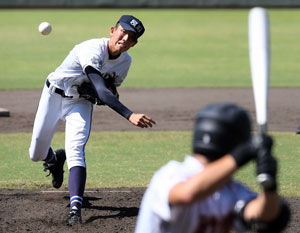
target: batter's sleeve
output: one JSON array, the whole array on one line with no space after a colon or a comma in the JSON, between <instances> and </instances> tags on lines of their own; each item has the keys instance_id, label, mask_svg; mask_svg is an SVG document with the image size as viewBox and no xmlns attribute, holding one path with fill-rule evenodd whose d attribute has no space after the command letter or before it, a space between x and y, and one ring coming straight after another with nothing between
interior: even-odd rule
<instances>
[{"instance_id":1,"label":"batter's sleeve","mask_svg":"<svg viewBox=\"0 0 300 233\"><path fill-rule=\"evenodd\" d=\"M107 87L105 81L102 77L99 71L88 65L85 69L85 73L87 74L88 78L94 89L99 99L104 103L124 117L124 118L129 119L129 118L133 112L120 102L117 97L113 95L113 94Z\"/></svg>"},{"instance_id":2,"label":"batter's sleeve","mask_svg":"<svg viewBox=\"0 0 300 233\"><path fill-rule=\"evenodd\" d=\"M240 183L236 181L232 181L230 185L232 186L233 193L235 194L236 200L235 210L236 212L238 208L241 208L238 206L243 206L250 201L256 198L258 195L257 193L252 191L247 187L241 183ZM241 232L245 232L248 230L244 223L242 222L237 218L235 220L234 218L233 226L236 231Z\"/></svg>"},{"instance_id":3,"label":"batter's sleeve","mask_svg":"<svg viewBox=\"0 0 300 233\"><path fill-rule=\"evenodd\" d=\"M178 167L180 164L176 161L170 161L170 162L157 171L154 176L150 184L151 190L151 197L149 197L151 205L152 211L156 214L162 219L167 222L171 221L172 217L172 213L170 204L169 203L169 194L171 189L178 183L184 180L182 177L178 176Z\"/></svg>"},{"instance_id":4,"label":"batter's sleeve","mask_svg":"<svg viewBox=\"0 0 300 233\"><path fill-rule=\"evenodd\" d=\"M244 201L249 202L251 200L256 198L258 194L257 193L252 191L247 187L243 184L239 182L235 181L232 181L231 184L234 187L232 188L236 196L237 201L243 200Z\"/></svg>"}]
</instances>

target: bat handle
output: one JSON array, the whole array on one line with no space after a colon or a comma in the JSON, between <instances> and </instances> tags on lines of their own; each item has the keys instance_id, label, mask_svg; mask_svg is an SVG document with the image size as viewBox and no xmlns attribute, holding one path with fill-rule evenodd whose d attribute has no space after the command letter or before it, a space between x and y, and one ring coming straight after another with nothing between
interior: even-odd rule
<instances>
[{"instance_id":1,"label":"bat handle","mask_svg":"<svg viewBox=\"0 0 300 233\"><path fill-rule=\"evenodd\" d=\"M257 175L256 179L259 184L266 190L270 189L270 187L274 187L275 184L276 186L276 182L273 176L267 173L261 173ZM267 131L266 124L263 124L259 125L259 134L266 134ZM265 150L263 150L259 152L261 154L257 156L268 156L268 152L267 154Z\"/></svg>"},{"instance_id":2,"label":"bat handle","mask_svg":"<svg viewBox=\"0 0 300 233\"><path fill-rule=\"evenodd\" d=\"M260 134L265 134L267 131L267 124L260 124L259 126L259 130L258 130Z\"/></svg>"}]
</instances>

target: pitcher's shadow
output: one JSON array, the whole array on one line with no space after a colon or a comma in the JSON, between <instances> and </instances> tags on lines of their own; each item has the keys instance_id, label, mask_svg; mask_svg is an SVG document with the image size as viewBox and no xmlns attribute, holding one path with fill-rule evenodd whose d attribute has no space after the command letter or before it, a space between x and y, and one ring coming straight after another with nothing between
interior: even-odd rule
<instances>
[{"instance_id":1,"label":"pitcher's shadow","mask_svg":"<svg viewBox=\"0 0 300 233\"><path fill-rule=\"evenodd\" d=\"M82 208L85 209L92 209L102 211L113 211L117 212L116 214L104 215L93 216L86 220L85 222L88 223L92 222L98 219L119 218L132 217L138 216L139 208L135 207L123 207L103 206L94 206L92 203L92 201L98 201L102 199L103 198L91 197L84 197L83 199L83 203ZM64 198L69 200L69 197L64 197ZM67 207L71 207L69 203Z\"/></svg>"}]
</instances>

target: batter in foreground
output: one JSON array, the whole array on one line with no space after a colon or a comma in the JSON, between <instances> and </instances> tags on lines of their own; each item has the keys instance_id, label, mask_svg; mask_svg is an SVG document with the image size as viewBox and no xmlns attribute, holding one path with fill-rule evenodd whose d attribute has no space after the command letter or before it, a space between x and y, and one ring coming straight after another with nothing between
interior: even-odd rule
<instances>
[{"instance_id":1,"label":"batter in foreground","mask_svg":"<svg viewBox=\"0 0 300 233\"><path fill-rule=\"evenodd\" d=\"M228 103L222 103L208 106L198 113L196 120L192 145L193 151L193 156L187 156L183 162L171 161L155 173L144 195L138 217L135 233L148 233L152 232L159 233L229 233L233 229L237 232L245 232L250 229L256 232L265 233L282 232L290 219L290 211L288 205L278 195L276 182L264 185L261 193L253 192L244 185L236 181L232 177L236 171L244 165L252 161L256 162L256 174L269 174L276 181L277 165L276 159L272 154L272 138L264 134L251 135L251 121L246 111L237 105Z\"/></svg>"},{"instance_id":2,"label":"batter in foreground","mask_svg":"<svg viewBox=\"0 0 300 233\"><path fill-rule=\"evenodd\" d=\"M117 89L122 83L126 77L131 64L131 58L127 51L136 45L140 36L142 36L145 30L141 21L135 17L130 15L123 15L116 24L110 28L110 38L93 39L80 43L73 48L63 62L53 73L49 74L45 83L34 122L31 144L29 150L31 161L44 161L43 166L45 171L49 171L52 176L52 183L54 188L60 188L63 182L64 164L66 159L69 171L70 211L68 215L68 224L71 225L77 224L82 222L81 215L81 210L86 180L85 146L90 135L93 104L102 105L107 105L134 125L143 128L151 127L156 122L144 114L134 113L119 101ZM51 147L51 142L58 124L59 120L65 121L65 149L59 149L55 151Z\"/></svg>"}]
</instances>

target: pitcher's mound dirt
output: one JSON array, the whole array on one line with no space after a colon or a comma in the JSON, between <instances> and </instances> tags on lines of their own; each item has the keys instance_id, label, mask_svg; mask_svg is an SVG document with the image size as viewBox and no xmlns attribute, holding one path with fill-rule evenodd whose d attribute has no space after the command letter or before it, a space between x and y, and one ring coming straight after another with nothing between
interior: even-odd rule
<instances>
[{"instance_id":1,"label":"pitcher's mound dirt","mask_svg":"<svg viewBox=\"0 0 300 233\"><path fill-rule=\"evenodd\" d=\"M67 191L58 192L55 190L40 191L24 190L16 190L0 189L0 232L21 233L21 232L66 233L76 232L91 233L117 233L119 232L130 233L134 232L139 207L145 188L116 188L114 189L108 189L86 190L82 212L83 224L79 226L69 227L66 222L68 209L69 196ZM293 213L291 222L285 232L288 233L295 233L299 232L299 222L300 218L299 209L300 198L287 198Z\"/></svg>"}]
</instances>

